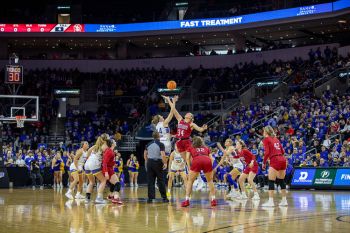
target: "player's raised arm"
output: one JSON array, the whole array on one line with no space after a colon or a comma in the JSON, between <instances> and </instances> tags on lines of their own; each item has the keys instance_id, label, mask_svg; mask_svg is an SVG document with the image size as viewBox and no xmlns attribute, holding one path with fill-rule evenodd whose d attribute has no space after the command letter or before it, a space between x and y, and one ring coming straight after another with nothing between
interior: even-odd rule
<instances>
[{"instance_id":1,"label":"player's raised arm","mask_svg":"<svg viewBox=\"0 0 350 233\"><path fill-rule=\"evenodd\" d=\"M168 125L172 119L174 115L174 112L171 110L167 118L164 120L163 125L164 127L168 127ZM174 104L176 103L172 103L169 97L167 96L162 96L169 104L171 106L170 104Z\"/></svg>"},{"instance_id":2,"label":"player's raised arm","mask_svg":"<svg viewBox=\"0 0 350 233\"><path fill-rule=\"evenodd\" d=\"M94 145L91 147L90 148L87 152L87 160L89 158L92 152L96 147L96 145Z\"/></svg>"},{"instance_id":3,"label":"player's raised arm","mask_svg":"<svg viewBox=\"0 0 350 233\"><path fill-rule=\"evenodd\" d=\"M178 99L178 96L176 96L172 99L174 100L172 102L169 97L169 104L171 108L171 113L172 111L174 115L178 122L181 122L179 121L183 120L183 118L179 113L176 108L175 105Z\"/></svg>"},{"instance_id":4,"label":"player's raised arm","mask_svg":"<svg viewBox=\"0 0 350 233\"><path fill-rule=\"evenodd\" d=\"M205 124L201 127L200 127L194 123L192 123L191 126L192 128L199 132L204 132L208 128L206 124Z\"/></svg>"}]
</instances>

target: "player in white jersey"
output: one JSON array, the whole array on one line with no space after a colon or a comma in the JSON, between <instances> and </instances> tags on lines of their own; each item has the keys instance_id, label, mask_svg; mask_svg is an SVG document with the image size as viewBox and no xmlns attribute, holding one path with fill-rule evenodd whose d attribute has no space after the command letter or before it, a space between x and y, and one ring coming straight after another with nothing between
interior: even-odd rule
<instances>
[{"instance_id":1,"label":"player in white jersey","mask_svg":"<svg viewBox=\"0 0 350 233\"><path fill-rule=\"evenodd\" d=\"M83 167L87 158L87 151L89 147L89 146L88 142L84 141L82 142L81 143L81 148L76 151L76 155L75 155L73 163L70 166L70 171L71 175L73 178L73 182L71 182L70 186L66 194L65 194L67 198L72 199L74 199L72 194L75 187L78 183L78 188L77 192L75 196L76 199L83 199L86 197L81 194L83 185Z\"/></svg>"},{"instance_id":2,"label":"player in white jersey","mask_svg":"<svg viewBox=\"0 0 350 233\"><path fill-rule=\"evenodd\" d=\"M240 196L240 194L238 188L237 181L236 181L238 177L242 172L244 168L244 166L240 159L237 155L235 151L235 147L233 146L233 142L230 138L225 141L225 147L226 149L223 148L220 143L217 144L219 149L224 152L224 156L222 157L227 157L229 158L229 162L232 166L233 168L230 172L230 173L224 175L224 179L230 186L232 185L230 193L227 196L227 198L236 198Z\"/></svg>"},{"instance_id":3,"label":"player in white jersey","mask_svg":"<svg viewBox=\"0 0 350 233\"><path fill-rule=\"evenodd\" d=\"M172 148L171 145L171 137L170 132L169 123L172 119L174 115L173 111L172 113L171 111L166 119L165 119L160 115L155 115L152 120L152 123L156 126L156 130L160 135L160 142L162 142L164 144L165 148L165 152L168 157L171 153ZM163 96L162 97L166 100L164 101L169 101L170 99L169 97ZM176 102L176 99L173 99L173 102Z\"/></svg>"},{"instance_id":4,"label":"player in white jersey","mask_svg":"<svg viewBox=\"0 0 350 233\"><path fill-rule=\"evenodd\" d=\"M186 188L187 181L187 177L185 169L186 167L186 163L184 159L183 159L181 155L177 150L176 146L175 145L175 149L171 154L169 159L169 163L168 178L168 183L167 198L169 199L171 198L171 194L170 192L172 187L172 183L174 178L177 174L181 176L183 180L185 186Z\"/></svg>"},{"instance_id":5,"label":"player in white jersey","mask_svg":"<svg viewBox=\"0 0 350 233\"><path fill-rule=\"evenodd\" d=\"M100 183L98 187L97 193L97 197L95 201L96 204L103 204L107 202L103 199L103 194L106 184L107 180L103 174L102 171L102 146L109 138L110 137L106 134L102 134L97 140L94 146L93 146L88 150L87 154L88 158L85 164L84 169L85 167L85 172L89 180L89 184L87 188L86 195L85 203L89 203L91 199L91 194L93 190L93 188L95 184L95 176L99 181Z\"/></svg>"}]
</instances>

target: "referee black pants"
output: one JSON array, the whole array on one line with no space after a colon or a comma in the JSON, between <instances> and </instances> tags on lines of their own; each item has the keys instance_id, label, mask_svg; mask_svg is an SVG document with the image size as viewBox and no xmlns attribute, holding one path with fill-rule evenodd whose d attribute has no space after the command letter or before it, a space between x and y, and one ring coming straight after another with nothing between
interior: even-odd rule
<instances>
[{"instance_id":1,"label":"referee black pants","mask_svg":"<svg viewBox=\"0 0 350 233\"><path fill-rule=\"evenodd\" d=\"M166 200L165 178L164 180L163 169L163 165L162 160L156 160L148 159L147 162L147 168L148 188L148 199L155 199L155 181L157 177L158 188L162 198Z\"/></svg>"}]
</instances>

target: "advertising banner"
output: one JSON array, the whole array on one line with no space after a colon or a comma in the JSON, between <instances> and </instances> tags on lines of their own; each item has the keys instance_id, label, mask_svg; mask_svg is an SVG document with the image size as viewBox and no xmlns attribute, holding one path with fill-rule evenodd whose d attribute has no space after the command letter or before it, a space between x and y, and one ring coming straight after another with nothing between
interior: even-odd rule
<instances>
[{"instance_id":1,"label":"advertising banner","mask_svg":"<svg viewBox=\"0 0 350 233\"><path fill-rule=\"evenodd\" d=\"M0 32L9 32L13 33L22 32L66 32L75 33L79 32L106 33L116 33L137 32L150 31L169 30L184 29L203 28L216 27L233 26L242 24L255 23L265 21L276 20L311 15L333 12L333 3L325 3L323 4L319 4L283 9L236 16L221 18L211 18L186 20L151 22L120 24L0 24ZM349 1L337 1L336 3L337 9L342 9L350 6Z\"/></svg>"},{"instance_id":2,"label":"advertising banner","mask_svg":"<svg viewBox=\"0 0 350 233\"><path fill-rule=\"evenodd\" d=\"M326 169L317 169L315 174L314 185L326 186L330 186L332 185L335 178L336 173L336 169L332 168L328 168Z\"/></svg>"},{"instance_id":3,"label":"advertising banner","mask_svg":"<svg viewBox=\"0 0 350 233\"><path fill-rule=\"evenodd\" d=\"M346 168L348 169L339 169L337 170L335 179L333 185L336 186L350 186L350 168Z\"/></svg>"},{"instance_id":4,"label":"advertising banner","mask_svg":"<svg viewBox=\"0 0 350 233\"><path fill-rule=\"evenodd\" d=\"M294 173L293 179L291 184L296 186L300 185L305 186L310 186L313 184L313 180L315 175L316 170L314 169L296 169Z\"/></svg>"}]
</instances>

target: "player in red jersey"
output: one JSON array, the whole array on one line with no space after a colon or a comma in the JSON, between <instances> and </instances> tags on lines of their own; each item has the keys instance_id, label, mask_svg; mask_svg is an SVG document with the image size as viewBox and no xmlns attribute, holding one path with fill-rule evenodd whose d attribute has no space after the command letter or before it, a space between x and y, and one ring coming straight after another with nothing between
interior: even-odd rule
<instances>
[{"instance_id":1,"label":"player in red jersey","mask_svg":"<svg viewBox=\"0 0 350 233\"><path fill-rule=\"evenodd\" d=\"M186 153L191 147L191 142L190 138L193 128L197 131L202 132L206 130L207 129L207 125L202 125L204 126L200 127L194 123L193 124L194 117L192 113L187 113L184 118L179 114L175 107L175 103L177 102L179 96L175 96L173 102L169 100L169 104L171 108L171 110L176 118L178 122L177 132L175 137L176 137L178 141L176 143L177 148L179 153L181 154L184 159L186 159Z\"/></svg>"},{"instance_id":2,"label":"player in red jersey","mask_svg":"<svg viewBox=\"0 0 350 233\"><path fill-rule=\"evenodd\" d=\"M193 142L193 146L188 150L192 158L191 164L186 187L186 199L181 204L182 207L186 207L190 205L190 201L189 201L192 190L193 183L196 179L200 172L203 171L207 180L208 187L209 187L211 202L211 206L216 206L217 202L215 198L215 188L213 182L213 175L212 160L209 147L204 146L203 138L198 137L194 137ZM187 160L190 160L189 156Z\"/></svg>"},{"instance_id":3,"label":"player in red jersey","mask_svg":"<svg viewBox=\"0 0 350 233\"><path fill-rule=\"evenodd\" d=\"M245 167L242 174L240 175L239 180L239 185L242 193L241 194L241 199L247 199L247 196L245 190L245 182L248 178L248 182L251 186L253 190L254 194L252 200L260 200L260 198L255 185L254 180L255 177L258 172L259 167L255 157L246 147L246 146L243 140L237 140L236 143L237 154L245 164Z\"/></svg>"},{"instance_id":4,"label":"player in red jersey","mask_svg":"<svg viewBox=\"0 0 350 233\"><path fill-rule=\"evenodd\" d=\"M119 192L121 187L120 182L118 177L115 173L114 171L115 159L115 154L113 151L116 145L116 141L110 139L106 141L102 148L103 152L102 170L104 175L109 182L110 184L110 192L113 194L108 196L108 200L109 199L115 204L123 204L120 198Z\"/></svg>"},{"instance_id":5,"label":"player in red jersey","mask_svg":"<svg viewBox=\"0 0 350 233\"><path fill-rule=\"evenodd\" d=\"M284 180L286 173L287 161L284 155L284 151L283 147L280 142L276 137L273 128L270 126L266 126L263 133L264 138L262 142L264 147L264 151L263 170L265 170L266 166L266 162L269 160L268 182L269 186L269 198L268 202L264 203L262 207L274 207L273 194L274 196L274 187L275 181L281 187L282 199L278 206L287 206L288 204L286 198L286 185Z\"/></svg>"}]
</instances>

